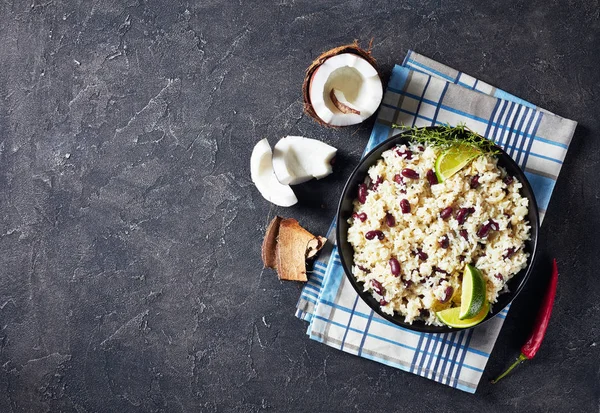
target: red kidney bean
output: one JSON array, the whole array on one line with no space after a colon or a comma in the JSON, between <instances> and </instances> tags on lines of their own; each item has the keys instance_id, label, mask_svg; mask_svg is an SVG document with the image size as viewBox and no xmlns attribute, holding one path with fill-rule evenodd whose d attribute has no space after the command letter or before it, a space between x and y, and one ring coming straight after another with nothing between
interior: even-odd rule
<instances>
[{"instance_id":1,"label":"red kidney bean","mask_svg":"<svg viewBox=\"0 0 600 413\"><path fill-rule=\"evenodd\" d=\"M411 207L409 201L406 199L402 199L400 202L400 204L401 210L403 214L407 214L411 212Z\"/></svg>"},{"instance_id":2,"label":"red kidney bean","mask_svg":"<svg viewBox=\"0 0 600 413\"><path fill-rule=\"evenodd\" d=\"M444 295L440 301L441 303L445 303L449 301L451 299L454 292L454 288L451 286L449 286L445 289L444 294Z\"/></svg>"},{"instance_id":3,"label":"red kidney bean","mask_svg":"<svg viewBox=\"0 0 600 413\"><path fill-rule=\"evenodd\" d=\"M433 269L435 272L439 272L445 274L445 275L449 275L448 272L437 267L433 267Z\"/></svg>"},{"instance_id":4,"label":"red kidney bean","mask_svg":"<svg viewBox=\"0 0 600 413\"><path fill-rule=\"evenodd\" d=\"M372 287L373 291L382 296L385 294L385 289L382 285L378 280L372 279L371 282Z\"/></svg>"},{"instance_id":5,"label":"red kidney bean","mask_svg":"<svg viewBox=\"0 0 600 413\"><path fill-rule=\"evenodd\" d=\"M503 181L506 185L510 185L514 180L514 178L512 176L508 175L506 175L503 180Z\"/></svg>"},{"instance_id":6,"label":"red kidney bean","mask_svg":"<svg viewBox=\"0 0 600 413\"><path fill-rule=\"evenodd\" d=\"M384 306L388 304L388 302L384 299L383 298L379 301L380 305L380 306Z\"/></svg>"},{"instance_id":7,"label":"red kidney bean","mask_svg":"<svg viewBox=\"0 0 600 413\"><path fill-rule=\"evenodd\" d=\"M373 191L375 191L377 190L379 185L383 182L383 178L381 176L377 176L376 180L371 182L370 186L369 184L369 189Z\"/></svg>"},{"instance_id":8,"label":"red kidney bean","mask_svg":"<svg viewBox=\"0 0 600 413\"><path fill-rule=\"evenodd\" d=\"M367 268L363 266L359 265L356 266L362 271L366 273L370 273L371 272L370 269Z\"/></svg>"},{"instance_id":9,"label":"red kidney bean","mask_svg":"<svg viewBox=\"0 0 600 413\"><path fill-rule=\"evenodd\" d=\"M408 149L401 149L397 148L396 150L396 154L408 160L412 159L412 152Z\"/></svg>"},{"instance_id":10,"label":"red kidney bean","mask_svg":"<svg viewBox=\"0 0 600 413\"><path fill-rule=\"evenodd\" d=\"M396 225L396 221L394 216L390 213L388 213L390 212L386 213L386 218L385 216L387 226L389 227L393 227Z\"/></svg>"},{"instance_id":11,"label":"red kidney bean","mask_svg":"<svg viewBox=\"0 0 600 413\"><path fill-rule=\"evenodd\" d=\"M392 275L396 276L396 277L400 275L400 269L401 271L400 264L397 259L392 257L391 259L390 257L389 263Z\"/></svg>"},{"instance_id":12,"label":"red kidney bean","mask_svg":"<svg viewBox=\"0 0 600 413\"><path fill-rule=\"evenodd\" d=\"M408 168L404 168L401 172L402 176L403 176L410 179L419 179L419 174L415 171L412 169Z\"/></svg>"},{"instance_id":13,"label":"red kidney bean","mask_svg":"<svg viewBox=\"0 0 600 413\"><path fill-rule=\"evenodd\" d=\"M475 189L480 186L479 180L480 176L477 174L473 176L472 177L470 181L470 187L473 189Z\"/></svg>"},{"instance_id":14,"label":"red kidney bean","mask_svg":"<svg viewBox=\"0 0 600 413\"><path fill-rule=\"evenodd\" d=\"M471 207L467 207L469 208L460 208L456 216L458 223L462 225L466 220L469 214L471 214L475 212L475 208Z\"/></svg>"},{"instance_id":15,"label":"red kidney bean","mask_svg":"<svg viewBox=\"0 0 600 413\"><path fill-rule=\"evenodd\" d=\"M367 219L367 214L363 212L361 213L353 213L352 217L356 219L358 219L362 222L365 222Z\"/></svg>"},{"instance_id":16,"label":"red kidney bean","mask_svg":"<svg viewBox=\"0 0 600 413\"><path fill-rule=\"evenodd\" d=\"M452 215L453 209L451 206L448 206L441 211L439 215L443 220L446 220Z\"/></svg>"},{"instance_id":17,"label":"red kidney bean","mask_svg":"<svg viewBox=\"0 0 600 413\"><path fill-rule=\"evenodd\" d=\"M466 229L462 229L459 231L459 235L463 237L464 239L468 241L468 233Z\"/></svg>"},{"instance_id":18,"label":"red kidney bean","mask_svg":"<svg viewBox=\"0 0 600 413\"><path fill-rule=\"evenodd\" d=\"M403 177L402 178L401 174L396 174L393 179L394 181L395 182L399 184L404 186L405 184Z\"/></svg>"},{"instance_id":19,"label":"red kidney bean","mask_svg":"<svg viewBox=\"0 0 600 413\"><path fill-rule=\"evenodd\" d=\"M424 146L420 145L418 147L419 151L423 152L425 150Z\"/></svg>"},{"instance_id":20,"label":"red kidney bean","mask_svg":"<svg viewBox=\"0 0 600 413\"><path fill-rule=\"evenodd\" d=\"M366 202L367 194L367 185L363 183L358 185L358 199L361 204L363 204Z\"/></svg>"},{"instance_id":21,"label":"red kidney bean","mask_svg":"<svg viewBox=\"0 0 600 413\"><path fill-rule=\"evenodd\" d=\"M499 230L499 226L498 223L493 220L490 219L489 222L490 228L495 231L497 231Z\"/></svg>"},{"instance_id":22,"label":"red kidney bean","mask_svg":"<svg viewBox=\"0 0 600 413\"><path fill-rule=\"evenodd\" d=\"M417 254L416 254L419 258L420 260L424 261L428 259L428 254L424 252L423 252L421 248L417 248Z\"/></svg>"},{"instance_id":23,"label":"red kidney bean","mask_svg":"<svg viewBox=\"0 0 600 413\"><path fill-rule=\"evenodd\" d=\"M491 227L489 223L486 223L479 228L476 234L479 238L483 238L487 237L491 229Z\"/></svg>"},{"instance_id":24,"label":"red kidney bean","mask_svg":"<svg viewBox=\"0 0 600 413\"><path fill-rule=\"evenodd\" d=\"M503 255L504 260L505 259L508 259L512 257L516 251L517 250L513 247L511 247L507 249Z\"/></svg>"},{"instance_id":25,"label":"red kidney bean","mask_svg":"<svg viewBox=\"0 0 600 413\"><path fill-rule=\"evenodd\" d=\"M447 235L444 235L438 243L441 248L447 249L449 246L449 237L448 239Z\"/></svg>"},{"instance_id":26,"label":"red kidney bean","mask_svg":"<svg viewBox=\"0 0 600 413\"><path fill-rule=\"evenodd\" d=\"M405 287L405 288L409 288L411 287L413 283L412 280L405 280L403 283Z\"/></svg>"},{"instance_id":27,"label":"red kidney bean","mask_svg":"<svg viewBox=\"0 0 600 413\"><path fill-rule=\"evenodd\" d=\"M438 184L438 180L436 175L434 171L430 169L430 170L427 171L426 176L430 185L432 186Z\"/></svg>"},{"instance_id":28,"label":"red kidney bean","mask_svg":"<svg viewBox=\"0 0 600 413\"><path fill-rule=\"evenodd\" d=\"M509 229L512 229L513 227L512 223L510 220L507 225L508 230Z\"/></svg>"},{"instance_id":29,"label":"red kidney bean","mask_svg":"<svg viewBox=\"0 0 600 413\"><path fill-rule=\"evenodd\" d=\"M378 230L371 230L373 231L369 231L365 234L365 238L368 240L373 240L376 236L379 240L383 240L385 238L385 234L382 231Z\"/></svg>"},{"instance_id":30,"label":"red kidney bean","mask_svg":"<svg viewBox=\"0 0 600 413\"><path fill-rule=\"evenodd\" d=\"M504 280L503 276L499 273L498 273L493 276L501 281L505 281Z\"/></svg>"},{"instance_id":31,"label":"red kidney bean","mask_svg":"<svg viewBox=\"0 0 600 413\"><path fill-rule=\"evenodd\" d=\"M466 257L464 255L460 255L458 258L460 262L464 262L464 261Z\"/></svg>"}]
</instances>

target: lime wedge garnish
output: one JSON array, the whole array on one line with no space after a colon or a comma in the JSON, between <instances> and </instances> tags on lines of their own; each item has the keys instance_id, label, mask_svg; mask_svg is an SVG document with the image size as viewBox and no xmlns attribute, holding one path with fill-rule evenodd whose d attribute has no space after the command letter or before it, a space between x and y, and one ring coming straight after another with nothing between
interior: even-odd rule
<instances>
[{"instance_id":1,"label":"lime wedge garnish","mask_svg":"<svg viewBox=\"0 0 600 413\"><path fill-rule=\"evenodd\" d=\"M475 266L468 264L463 274L462 284L461 303L459 317L462 320L473 318L479 313L486 303L486 283L481 273Z\"/></svg>"},{"instance_id":2,"label":"lime wedge garnish","mask_svg":"<svg viewBox=\"0 0 600 413\"><path fill-rule=\"evenodd\" d=\"M469 144L462 144L460 145L454 145L447 149L438 156L435 163L435 173L440 183L449 178L459 171L473 160L482 154L481 149Z\"/></svg>"},{"instance_id":3,"label":"lime wedge garnish","mask_svg":"<svg viewBox=\"0 0 600 413\"><path fill-rule=\"evenodd\" d=\"M459 328L466 328L471 327L476 325L485 319L489 311L489 304L486 302L484 306L481 310L475 317L467 319L459 319L460 308L456 307L450 308L436 313L438 319L448 326Z\"/></svg>"}]
</instances>

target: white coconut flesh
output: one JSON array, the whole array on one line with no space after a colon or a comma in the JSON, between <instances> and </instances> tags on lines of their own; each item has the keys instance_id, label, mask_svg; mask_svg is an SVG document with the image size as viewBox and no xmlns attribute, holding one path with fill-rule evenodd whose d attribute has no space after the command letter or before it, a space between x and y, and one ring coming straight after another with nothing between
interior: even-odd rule
<instances>
[{"instance_id":1,"label":"white coconut flesh","mask_svg":"<svg viewBox=\"0 0 600 413\"><path fill-rule=\"evenodd\" d=\"M254 183L261 194L265 199L279 206L286 207L294 205L298 202L297 198L289 185L285 185L279 182L274 172L273 168L272 151L267 139L263 139L256 144L251 155L251 178Z\"/></svg>"},{"instance_id":2,"label":"white coconut flesh","mask_svg":"<svg viewBox=\"0 0 600 413\"><path fill-rule=\"evenodd\" d=\"M363 121L372 115L380 105L383 95L382 83L377 72L373 66L360 56L350 53L344 53L329 58L320 66L316 69L311 77L309 95L311 104L316 114L324 122L333 126L343 126L357 124ZM353 113L345 113L336 106L330 97L333 89L336 97L345 105L359 112L359 114Z\"/></svg>"},{"instance_id":3,"label":"white coconut flesh","mask_svg":"<svg viewBox=\"0 0 600 413\"><path fill-rule=\"evenodd\" d=\"M284 184L293 185L305 182L313 178L320 179L328 175L332 172L331 160L335 156L337 149L318 140L297 136L289 136L280 139L273 149L273 168L276 176L280 183Z\"/></svg>"}]
</instances>

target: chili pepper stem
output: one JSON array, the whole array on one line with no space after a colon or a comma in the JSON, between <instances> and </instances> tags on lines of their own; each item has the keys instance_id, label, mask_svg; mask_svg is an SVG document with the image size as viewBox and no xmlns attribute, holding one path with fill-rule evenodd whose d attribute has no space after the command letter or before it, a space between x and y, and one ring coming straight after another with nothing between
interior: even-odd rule
<instances>
[{"instance_id":1,"label":"chili pepper stem","mask_svg":"<svg viewBox=\"0 0 600 413\"><path fill-rule=\"evenodd\" d=\"M528 358L528 357L521 353L515 362L503 373L495 379L491 381L491 384L494 384L507 375L516 367L522 362L529 359Z\"/></svg>"}]
</instances>

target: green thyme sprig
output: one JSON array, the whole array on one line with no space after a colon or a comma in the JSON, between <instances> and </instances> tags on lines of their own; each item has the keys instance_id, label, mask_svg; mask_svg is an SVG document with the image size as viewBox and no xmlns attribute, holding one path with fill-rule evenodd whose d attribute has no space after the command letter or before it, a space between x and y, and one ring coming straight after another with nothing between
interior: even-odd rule
<instances>
[{"instance_id":1,"label":"green thyme sprig","mask_svg":"<svg viewBox=\"0 0 600 413\"><path fill-rule=\"evenodd\" d=\"M409 127L402 125L393 124L391 128L402 129L406 132L411 132L410 138L415 141L444 149L454 146L470 145L480 150L483 154L490 155L496 155L500 154L499 148L491 141L479 135L471 130L463 123L456 126L442 125L434 129L421 128L417 127Z\"/></svg>"}]
</instances>

